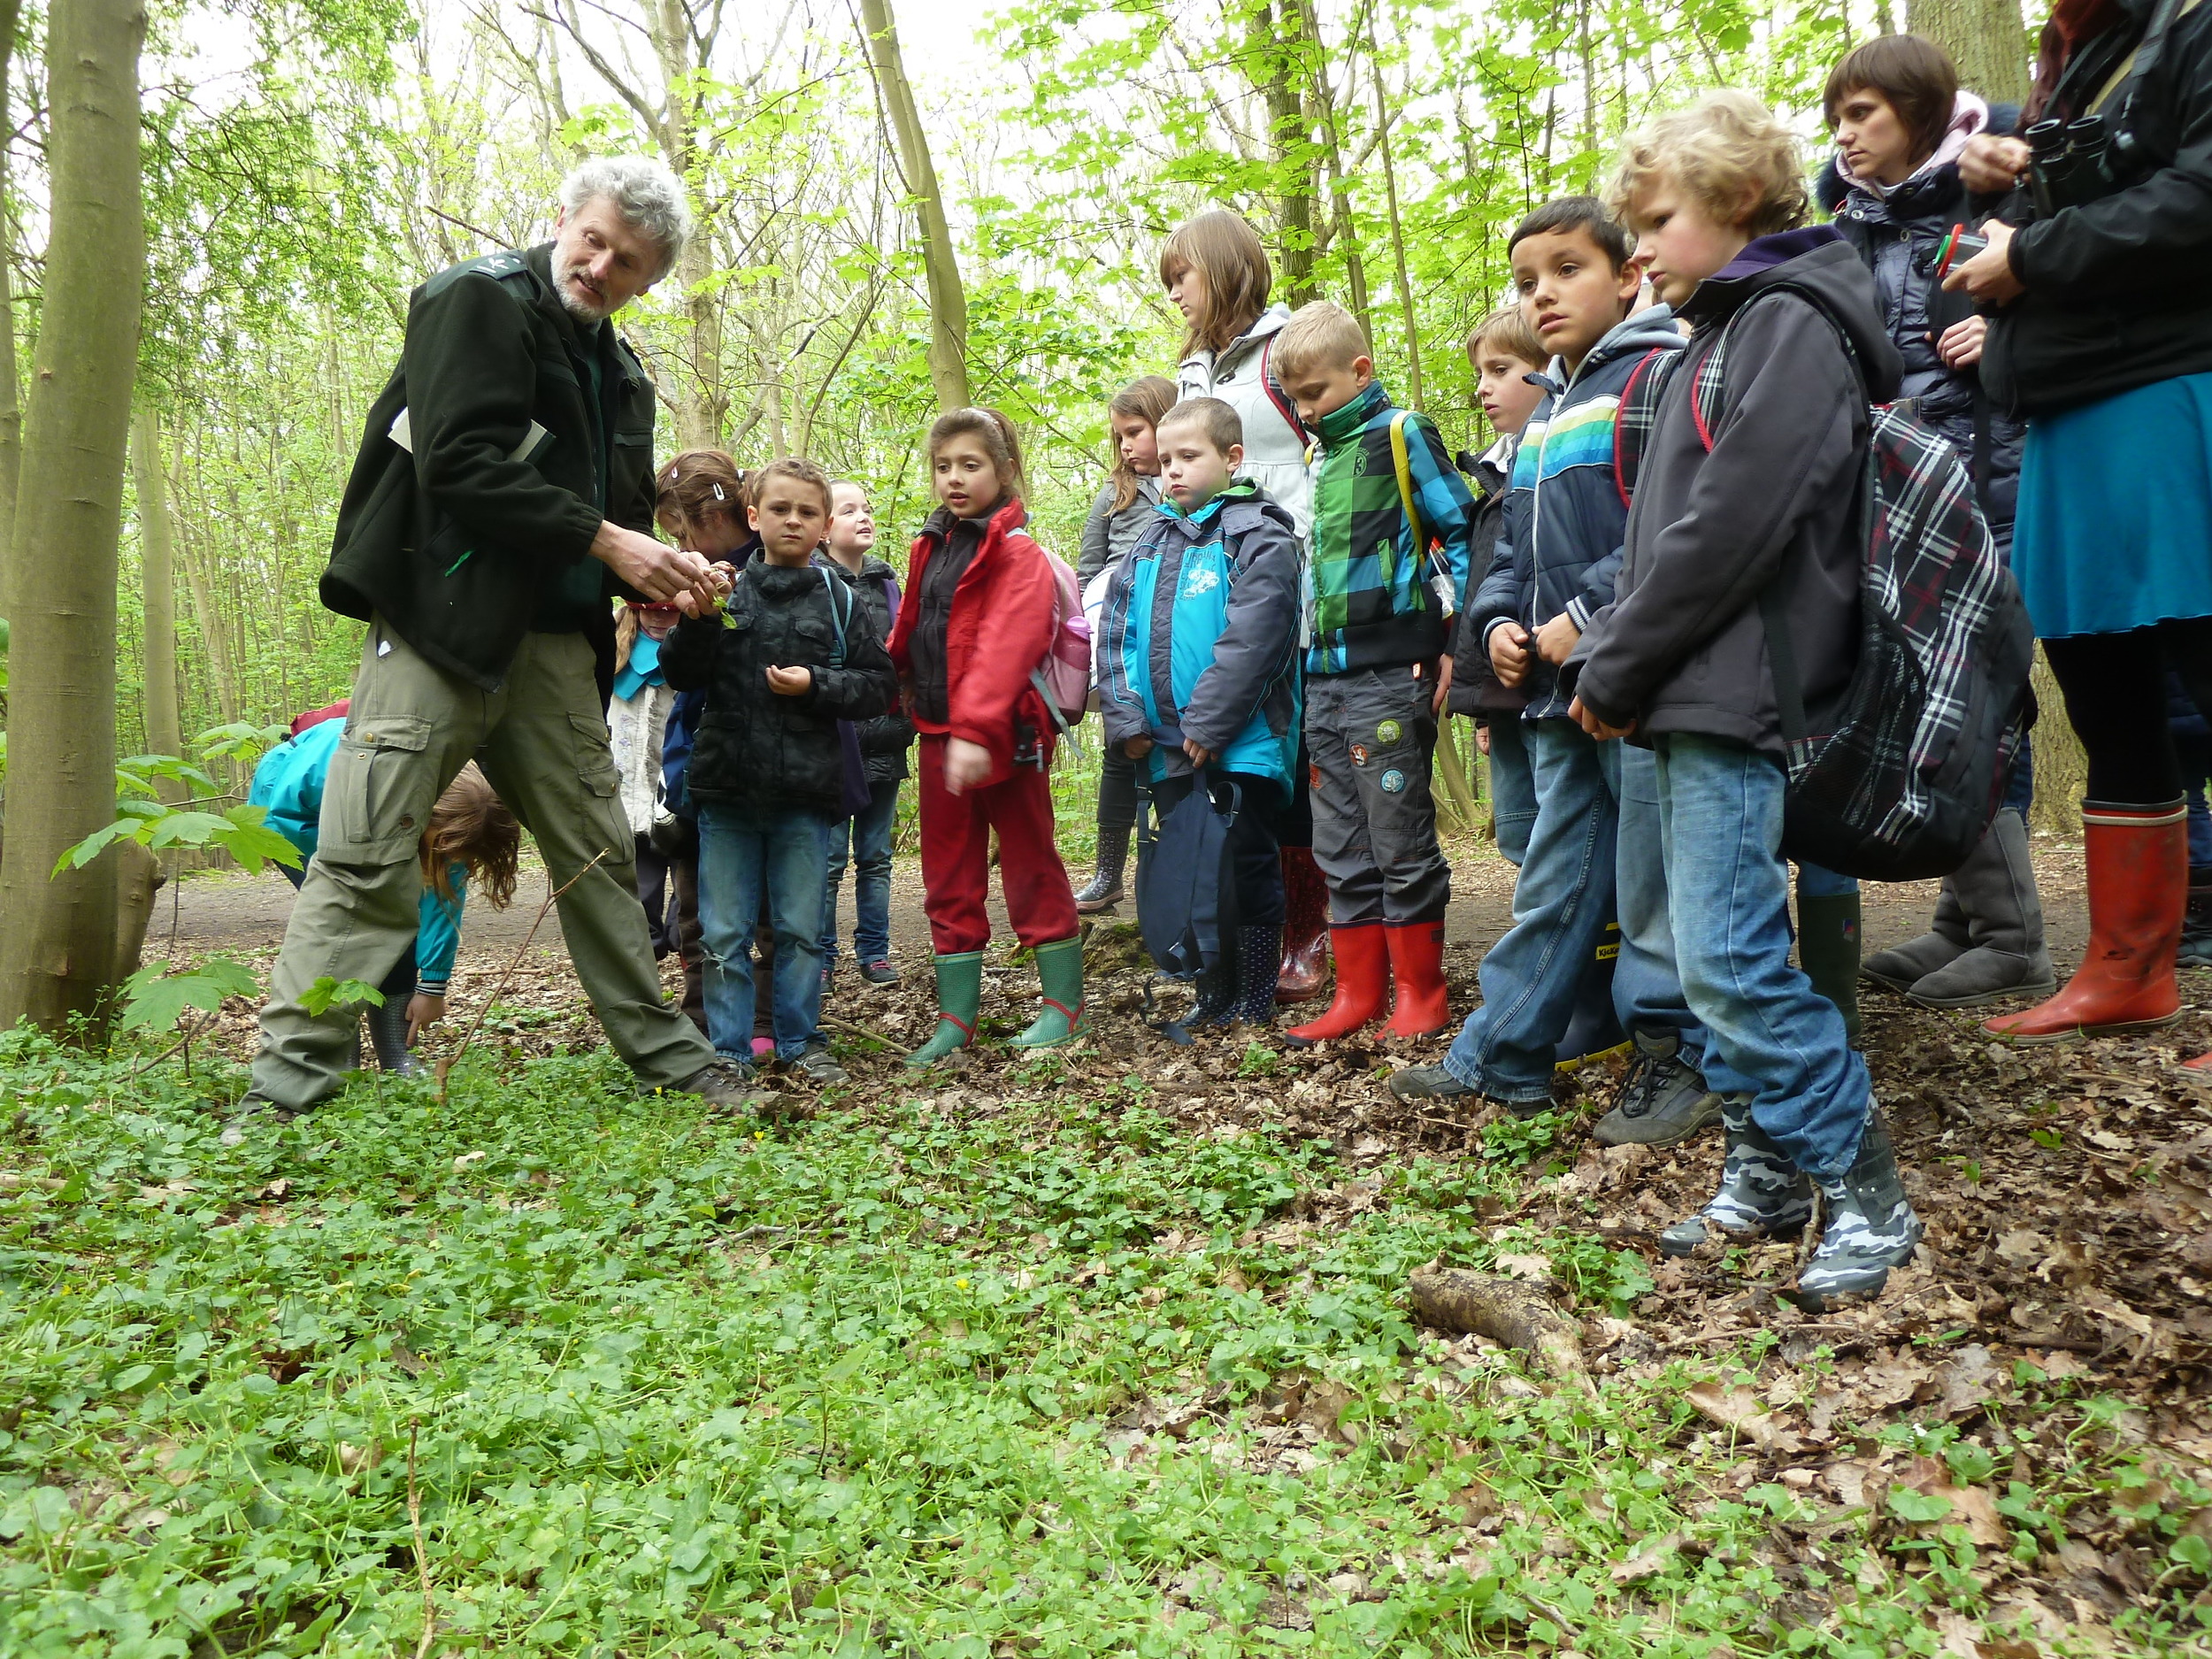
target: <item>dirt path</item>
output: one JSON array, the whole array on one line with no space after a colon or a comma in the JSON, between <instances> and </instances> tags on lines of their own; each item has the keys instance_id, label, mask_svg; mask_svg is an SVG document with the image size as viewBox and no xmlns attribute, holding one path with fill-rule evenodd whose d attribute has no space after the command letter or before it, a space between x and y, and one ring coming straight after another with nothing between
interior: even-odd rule
<instances>
[{"instance_id":1,"label":"dirt path","mask_svg":"<svg viewBox=\"0 0 2212 1659\"><path fill-rule=\"evenodd\" d=\"M256 951L280 944L294 900L293 888L272 868L255 877L234 872L196 873L162 895L147 941L149 957L220 950ZM1455 972L1471 975L1480 956L1510 925L1513 869L1486 846L1455 849L1455 899L1448 918L1448 944ZM2033 843L2052 949L2063 969L2076 961L2086 936L2078 843L2055 837L2037 836ZM467 913L461 963L479 967L506 960L527 933L548 892L544 872L534 865L525 870L513 906L503 912L476 904ZM1869 953L1924 932L1933 907L1937 883L1867 886L1864 934ZM895 874L892 931L895 954L902 964L921 968L930 953L917 856L902 856ZM557 915L547 917L537 943L549 957L565 961ZM995 927L1002 937L1011 934L995 886L992 902ZM843 895L843 922L849 936L851 900L849 881ZM1133 901L1118 906L1118 919L1133 919Z\"/></svg>"}]
</instances>

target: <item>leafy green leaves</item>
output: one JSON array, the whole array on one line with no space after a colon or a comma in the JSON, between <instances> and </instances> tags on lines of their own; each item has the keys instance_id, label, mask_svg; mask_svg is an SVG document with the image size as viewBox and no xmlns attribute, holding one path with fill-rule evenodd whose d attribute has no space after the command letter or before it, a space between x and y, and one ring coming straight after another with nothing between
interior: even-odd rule
<instances>
[{"instance_id":1,"label":"leafy green leaves","mask_svg":"<svg viewBox=\"0 0 2212 1659\"><path fill-rule=\"evenodd\" d=\"M173 1025L188 1007L215 1012L227 996L257 997L260 989L255 973L244 964L228 957L212 956L190 970L170 973L167 961L150 962L130 977L120 989L124 1008L119 1023L122 1029L165 1029Z\"/></svg>"},{"instance_id":2,"label":"leafy green leaves","mask_svg":"<svg viewBox=\"0 0 2212 1659\"><path fill-rule=\"evenodd\" d=\"M356 1006L382 1007L386 999L377 987L357 979L338 980L326 974L315 980L301 995L301 1004L311 1016L320 1018L334 1006Z\"/></svg>"}]
</instances>

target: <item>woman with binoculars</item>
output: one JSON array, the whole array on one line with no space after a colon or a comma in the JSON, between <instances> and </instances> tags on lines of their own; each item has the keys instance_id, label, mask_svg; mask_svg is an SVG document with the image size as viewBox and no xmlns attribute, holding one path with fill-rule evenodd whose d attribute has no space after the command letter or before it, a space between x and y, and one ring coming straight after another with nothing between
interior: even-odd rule
<instances>
[{"instance_id":1,"label":"woman with binoculars","mask_svg":"<svg viewBox=\"0 0 2212 1659\"><path fill-rule=\"evenodd\" d=\"M1990 1031L2030 1041L2163 1025L2179 1017L2174 968L2187 881L2184 793L2167 726L2165 670L2176 669L2200 708L2212 710L2212 6L2199 0L2060 0L2043 35L2021 138L1974 137L1962 150L1959 171L1969 190L2005 198L1981 232L1986 244L1944 278L1990 312L1981 370L1997 405L2027 418L2013 555L2015 571L2089 762L2084 814L2091 937L2081 968L2057 995L2026 1012L1988 1021Z\"/></svg>"}]
</instances>

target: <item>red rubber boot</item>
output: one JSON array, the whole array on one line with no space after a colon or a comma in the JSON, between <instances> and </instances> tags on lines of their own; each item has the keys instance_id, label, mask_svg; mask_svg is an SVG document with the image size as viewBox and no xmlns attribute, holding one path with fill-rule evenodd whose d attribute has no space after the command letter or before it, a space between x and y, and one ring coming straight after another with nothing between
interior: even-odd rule
<instances>
[{"instance_id":1,"label":"red rubber boot","mask_svg":"<svg viewBox=\"0 0 2212 1659\"><path fill-rule=\"evenodd\" d=\"M2185 803L2144 807L2084 803L2085 856L2092 933L2081 965L2058 994L2025 1012L1986 1021L1985 1030L2026 1042L2054 1041L2081 1035L2167 1025L2180 1016L2175 966L2187 893Z\"/></svg>"},{"instance_id":2,"label":"red rubber boot","mask_svg":"<svg viewBox=\"0 0 2212 1659\"><path fill-rule=\"evenodd\" d=\"M1284 847L1279 853L1286 907L1279 971L1275 996L1278 1005L1307 1002L1319 995L1325 982L1329 961L1327 889L1310 847Z\"/></svg>"},{"instance_id":3,"label":"red rubber boot","mask_svg":"<svg viewBox=\"0 0 2212 1659\"><path fill-rule=\"evenodd\" d=\"M1390 949L1383 923L1331 926L1331 942L1336 963L1335 996L1322 1017L1286 1033L1294 1045L1306 1046L1351 1033L1382 1015L1390 986Z\"/></svg>"},{"instance_id":4,"label":"red rubber boot","mask_svg":"<svg viewBox=\"0 0 2212 1659\"><path fill-rule=\"evenodd\" d=\"M1412 1038L1430 1035L1442 1029L1449 1018L1448 995L1442 967L1444 924L1436 921L1386 926L1386 934L1395 996L1394 1015L1383 1032L1389 1038Z\"/></svg>"}]
</instances>

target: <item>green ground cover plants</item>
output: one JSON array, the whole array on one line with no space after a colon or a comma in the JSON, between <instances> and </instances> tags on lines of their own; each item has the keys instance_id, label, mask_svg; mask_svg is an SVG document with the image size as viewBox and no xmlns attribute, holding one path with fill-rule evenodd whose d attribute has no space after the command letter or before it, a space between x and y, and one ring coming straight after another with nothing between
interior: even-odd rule
<instances>
[{"instance_id":1,"label":"green ground cover plants","mask_svg":"<svg viewBox=\"0 0 2212 1659\"><path fill-rule=\"evenodd\" d=\"M2095 1639L2133 1653L2202 1644L2207 1501L2108 1432L2126 1404L2022 1371L2013 1425L1975 1438L1905 1417L1864 1437L1943 1470L1942 1481L1840 1507L1757 1464L1692 1392L1769 1386L1764 1348L1687 1354L1582 1393L1409 1323L1405 1275L1422 1263L1548 1262L1589 1320L1619 1325L1652 1287L1643 1258L1587 1233L1494 1225L1526 1181L1546 1179L1542 1134L1477 1158L1394 1159L1357 1192L1329 1141L1180 1130L1141 1079L1077 1086L1055 1066L828 1096L811 1122L779 1129L634 1089L604 1056L462 1064L442 1106L429 1085L361 1080L330 1108L224 1148L206 1062L140 1066L152 1048L98 1059L18 1033L0 1052L0 1652L97 1659L224 1653L942 1655L1455 1655L1567 1649L1592 1659L1774 1652L1864 1655L1961 1650L1946 1629L2001 1630L1990 1565L2061 1548L2078 1505L2133 1505L2160 1586ZM2065 1647L2047 1628L2012 1647L1989 1635L1979 1659ZM2032 1479L2007 1481L2019 1432L2041 1441ZM234 1065L214 1062L219 1094L242 1087Z\"/></svg>"}]
</instances>

